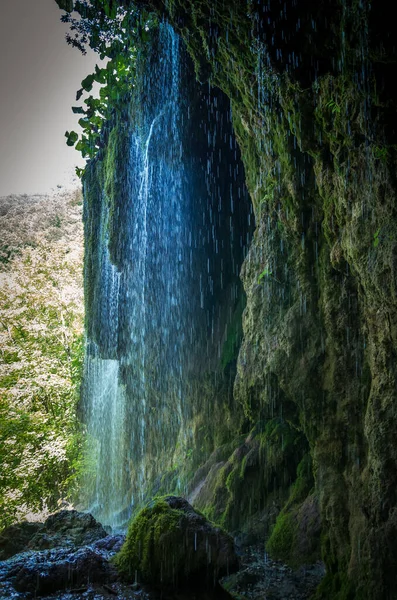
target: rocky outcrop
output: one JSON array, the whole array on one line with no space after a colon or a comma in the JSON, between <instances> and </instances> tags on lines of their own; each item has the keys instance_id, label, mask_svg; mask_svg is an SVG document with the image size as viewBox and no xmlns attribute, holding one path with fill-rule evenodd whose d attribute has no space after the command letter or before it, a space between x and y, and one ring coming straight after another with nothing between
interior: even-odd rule
<instances>
[{"instance_id":1,"label":"rocky outcrop","mask_svg":"<svg viewBox=\"0 0 397 600\"><path fill-rule=\"evenodd\" d=\"M41 596L48 595L60 590L73 589L79 588L90 583L113 583L117 576L116 572L109 562L108 558L96 550L95 547L83 547L73 551L66 548L29 553L28 557L22 554L10 562L9 569L6 575L12 582L14 588L19 592L27 592Z\"/></svg>"},{"instance_id":2,"label":"rocky outcrop","mask_svg":"<svg viewBox=\"0 0 397 600\"><path fill-rule=\"evenodd\" d=\"M48 517L44 523L34 523L24 522L5 528L0 535L0 560L5 560L16 554L29 550L40 550L61 547L80 547L104 538L108 535L102 526L89 513L82 513L75 510L62 510Z\"/></svg>"},{"instance_id":3,"label":"rocky outcrop","mask_svg":"<svg viewBox=\"0 0 397 600\"><path fill-rule=\"evenodd\" d=\"M6 528L0 535L1 552L0 571L0 597L32 598L46 596L60 591L71 590L78 594L78 590L87 586L101 584L105 585L113 584L117 579L117 572L109 560L120 550L125 538L122 534L108 535L101 525L90 515L71 510L64 510L50 516L44 523L23 523Z\"/></svg>"},{"instance_id":4,"label":"rocky outcrop","mask_svg":"<svg viewBox=\"0 0 397 600\"><path fill-rule=\"evenodd\" d=\"M10 526L4 529L0 534L0 560L5 560L18 553L28 549L29 543L33 537L39 533L43 528L43 523L33 522L34 523L26 522L22 522L22 523Z\"/></svg>"},{"instance_id":5,"label":"rocky outcrop","mask_svg":"<svg viewBox=\"0 0 397 600\"><path fill-rule=\"evenodd\" d=\"M396 179L396 101L392 91L397 69L393 26L387 22L388 8L384 1L373 3L351 1L261 2L171 0L166 3L146 0L141 3L165 14L184 40L194 62L198 79L220 88L231 99L233 120L256 218L256 231L241 272L247 299L234 390L233 411L227 412L228 431L214 445L230 444L239 433L252 440L237 444L218 460L213 462L193 488L195 501L229 526L243 527L251 521L258 522L264 510L270 523L269 498L275 492L279 513L269 540L269 550L284 556L288 544L296 547L288 553L291 560L301 554L296 528L301 532L311 520L318 540L321 520L321 550L328 572L318 592L318 598L383 600L395 598L397 453L394 441L397 431L396 395L397 309L396 264L397 248ZM269 432L275 420L284 431L275 457ZM300 467L309 465L308 483L301 487ZM205 422L210 438L218 424L209 419ZM243 486L258 493L250 505ZM277 477L266 480L275 464ZM291 457L290 434L296 440Z\"/></svg>"},{"instance_id":6,"label":"rocky outcrop","mask_svg":"<svg viewBox=\"0 0 397 600\"><path fill-rule=\"evenodd\" d=\"M216 588L219 578L238 569L238 562L234 547L233 539L225 532L212 524L202 515L193 509L185 499L172 495L155 500L140 512L131 523L127 535L125 544L115 560L118 571L131 581L137 577L158 588L172 590L191 588L203 590Z\"/></svg>"}]
</instances>

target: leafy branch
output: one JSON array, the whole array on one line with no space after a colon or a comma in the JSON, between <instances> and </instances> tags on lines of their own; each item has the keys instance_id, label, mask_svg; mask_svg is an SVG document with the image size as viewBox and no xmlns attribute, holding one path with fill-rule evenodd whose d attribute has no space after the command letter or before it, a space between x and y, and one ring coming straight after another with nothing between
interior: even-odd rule
<instances>
[{"instance_id":1,"label":"leafy branch","mask_svg":"<svg viewBox=\"0 0 397 600\"><path fill-rule=\"evenodd\" d=\"M67 43L78 49L85 55L87 45L99 54L101 60L107 60L106 66L102 68L96 65L94 73L89 74L81 83L81 87L76 93L76 102L86 93L90 94L95 83L100 85L99 98L89 95L84 101L84 106L76 106L72 108L74 113L81 116L78 122L83 130L81 137L74 131L65 132L67 146L75 146L87 160L94 158L103 144L101 135L104 125L115 113L121 114L131 94L135 80L138 51L149 38L150 29L157 25L157 19L150 13L120 0L91 0L91 2L75 0L55 0L60 8L65 11L61 18L62 22L70 24L70 32L66 36ZM85 170L77 169L77 173L80 177Z\"/></svg>"}]
</instances>

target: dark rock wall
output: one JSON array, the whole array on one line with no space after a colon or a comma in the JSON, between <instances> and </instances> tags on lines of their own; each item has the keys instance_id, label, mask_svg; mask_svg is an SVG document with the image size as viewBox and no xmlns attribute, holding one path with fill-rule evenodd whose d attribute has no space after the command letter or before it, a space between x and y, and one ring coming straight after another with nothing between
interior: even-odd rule
<instances>
[{"instance_id":1,"label":"dark rock wall","mask_svg":"<svg viewBox=\"0 0 397 600\"><path fill-rule=\"evenodd\" d=\"M299 461L310 447L315 484L314 495L319 502L322 522L322 550L328 573L319 596L338 598L395 598L395 590L397 461L395 439L396 427L396 260L395 145L396 139L395 98L391 90L396 76L396 51L386 3L324 1L316 2L241 2L170 0L165 7L158 3L181 34L194 59L198 78L221 88L232 100L233 116L257 221L254 238L241 274L248 300L243 319L244 337L240 351L234 392L246 415L245 432L252 428L248 451L260 446L254 426L264 432L267 424L276 418L298 436L295 455ZM236 512L240 511L241 490L247 483L244 466L238 458L241 486L233 491L225 469L232 471L233 456L207 465L207 480L200 492L203 504L218 515L234 504ZM284 482L269 485L265 477L268 445L264 444L261 457L252 462L255 486L260 488L257 510L269 506L262 494L287 486L295 476L287 475ZM282 531L291 507L291 496L282 509L276 528ZM280 443L278 471L289 468ZM277 538L269 546L277 551Z\"/></svg>"},{"instance_id":2,"label":"dark rock wall","mask_svg":"<svg viewBox=\"0 0 397 600\"><path fill-rule=\"evenodd\" d=\"M279 514L268 545L272 554L296 564L303 526L308 520L314 522L313 535L319 537L317 505L322 519L321 550L328 572L317 597L382 599L397 597L394 568L397 559L396 340L396 139L395 100L392 91L397 71L393 28L385 2L345 1L267 1L259 2L171 0L149 4L167 17L181 35L193 59L199 81L221 88L232 101L233 125L237 135L256 218L256 231L241 274L248 302L243 315L244 337L240 348L234 390L235 407L229 414L229 439L217 440L215 452L196 474L190 488L198 506L231 529L248 529L264 532ZM300 558L315 557L318 549L312 547ZM206 420L209 431L216 425Z\"/></svg>"}]
</instances>

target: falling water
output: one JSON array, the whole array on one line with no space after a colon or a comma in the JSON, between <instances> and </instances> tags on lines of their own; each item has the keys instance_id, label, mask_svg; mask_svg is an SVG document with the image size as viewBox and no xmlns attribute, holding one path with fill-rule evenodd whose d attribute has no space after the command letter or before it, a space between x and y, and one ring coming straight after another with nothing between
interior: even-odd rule
<instances>
[{"instance_id":1,"label":"falling water","mask_svg":"<svg viewBox=\"0 0 397 600\"><path fill-rule=\"evenodd\" d=\"M222 381L221 362L225 367L225 345L232 320L241 296L241 285L238 277L252 225L247 217L249 202L243 182L243 171L232 132L229 105L221 95L196 86L192 69L178 37L168 25L163 24L148 56L144 57L132 106L132 124L128 142L129 153L116 176L122 181L120 197L109 199L103 191L98 213L87 207L86 227L99 227L98 244L86 257L86 264L94 265L90 272L95 290L88 318L88 349L86 362L84 402L92 464L96 464L95 483L89 492L89 508L102 522L117 527L126 522L132 507L143 499L148 487L166 472L175 469L176 454L190 446L197 414L204 410L207 416L216 408L211 398L204 407L204 387ZM111 257L109 251L109 233L115 222L117 229L117 241Z\"/></svg>"}]
</instances>

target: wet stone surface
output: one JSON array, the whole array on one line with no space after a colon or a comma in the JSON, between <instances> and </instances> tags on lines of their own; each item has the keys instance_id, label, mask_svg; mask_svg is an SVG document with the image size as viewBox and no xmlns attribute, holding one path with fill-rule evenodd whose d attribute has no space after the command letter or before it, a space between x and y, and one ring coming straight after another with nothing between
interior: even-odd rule
<instances>
[{"instance_id":1,"label":"wet stone surface","mask_svg":"<svg viewBox=\"0 0 397 600\"><path fill-rule=\"evenodd\" d=\"M24 598L28 599L38 597L47 598L88 597L99 597L96 590L103 590L104 597L112 596L117 598L117 589L112 588L117 578L117 574L109 559L120 549L125 539L123 535L112 535L91 544L75 549L68 547L37 551L29 551L21 553L5 561L0 562L0 599L11 598L20 599ZM72 589L73 593L67 593L63 591ZM129 597L123 593L123 597Z\"/></svg>"},{"instance_id":2,"label":"wet stone surface","mask_svg":"<svg viewBox=\"0 0 397 600\"><path fill-rule=\"evenodd\" d=\"M79 512L75 510L62 510L48 517L44 523L34 523L24 522L5 528L0 534L0 560L5 560L19 553L29 550L42 550L55 548L78 547L90 544L107 537L107 533L100 523L96 521L91 514Z\"/></svg>"},{"instance_id":3,"label":"wet stone surface","mask_svg":"<svg viewBox=\"0 0 397 600\"><path fill-rule=\"evenodd\" d=\"M103 536L103 528L88 514L83 519L71 511L69 515L59 514L40 527L22 527L22 533L16 537L14 548L25 539L25 550L0 562L0 600L31 600L38 598L45 600L103 600L111 598L122 600L207 600L219 600L232 597L241 600L307 600L311 595L325 574L324 566L320 563L294 571L280 562L271 560L267 556L262 545L247 546L240 551L240 571L221 580L222 587L207 597L205 592L189 588L169 596L138 584L126 584L119 580L111 559L119 551L125 540L125 536L121 534ZM33 550L30 545L42 547L44 541L51 539L55 547ZM94 540L93 542L82 544L85 540ZM35 535L35 543L30 544Z\"/></svg>"},{"instance_id":4,"label":"wet stone surface","mask_svg":"<svg viewBox=\"0 0 397 600\"><path fill-rule=\"evenodd\" d=\"M294 570L280 562L271 560L266 554L263 545L256 545L245 548L241 553L241 568L235 575L221 579L221 586L229 592L231 596L240 600L308 600L311 596L325 574L325 567L321 562Z\"/></svg>"}]
</instances>

